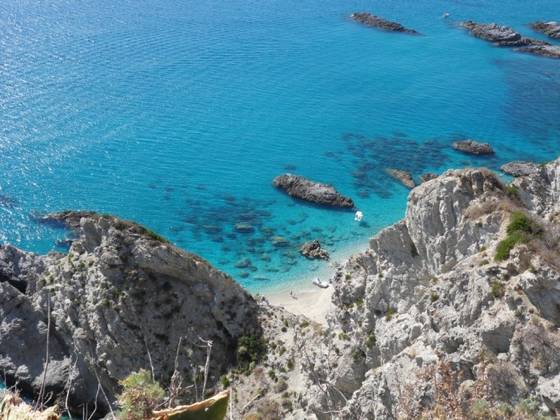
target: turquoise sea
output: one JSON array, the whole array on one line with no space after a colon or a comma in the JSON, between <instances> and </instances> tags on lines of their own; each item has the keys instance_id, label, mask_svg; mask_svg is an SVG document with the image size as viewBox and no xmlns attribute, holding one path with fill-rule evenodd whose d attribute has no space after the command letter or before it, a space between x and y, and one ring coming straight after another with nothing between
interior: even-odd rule
<instances>
[{"instance_id":1,"label":"turquoise sea","mask_svg":"<svg viewBox=\"0 0 560 420\"><path fill-rule=\"evenodd\" d=\"M559 0L526 1L436 0L357 1L347 0L204 0L2 0L0 8L0 240L37 252L48 252L66 232L37 223L37 215L64 209L91 209L133 219L161 233L177 245L201 255L254 292L282 284L325 266L299 257L296 249L306 239L321 239L332 252L339 253L363 243L379 229L404 217L407 190L387 177L384 168L393 167L412 171L417 176L427 171L442 172L445 168L482 165L494 168L511 159L551 160L560 153L560 62L493 47L457 28L455 22L466 19L507 24L529 36L540 37L526 26L530 21L560 19ZM342 192L353 197L365 215L366 225L355 224L352 213L322 209L296 202L272 188L271 179L287 170L333 184ZM361 26L348 19L353 11L369 11L420 31L423 37L387 33ZM449 143L460 136L490 141L498 152L493 159L470 158L450 150ZM235 233L234 224L246 221L256 228L252 234ZM289 241L288 247L276 248L270 236L282 236ZM236 262L249 258L251 268L235 268Z\"/></svg>"}]
</instances>

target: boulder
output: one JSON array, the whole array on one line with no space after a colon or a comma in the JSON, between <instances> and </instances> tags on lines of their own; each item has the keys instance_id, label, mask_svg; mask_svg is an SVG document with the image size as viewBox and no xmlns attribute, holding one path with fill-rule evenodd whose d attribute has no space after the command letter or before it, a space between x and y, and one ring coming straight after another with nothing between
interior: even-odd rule
<instances>
[{"instance_id":1,"label":"boulder","mask_svg":"<svg viewBox=\"0 0 560 420\"><path fill-rule=\"evenodd\" d=\"M350 209L354 208L354 203L352 199L342 195L331 185L320 183L307 179L301 176L294 175L289 173L276 177L273 181L273 185L287 193L290 196L305 201L323 206Z\"/></svg>"},{"instance_id":2,"label":"boulder","mask_svg":"<svg viewBox=\"0 0 560 420\"><path fill-rule=\"evenodd\" d=\"M381 29L386 31L403 33L415 35L420 35L416 30L410 29L405 27L399 23L387 20L378 16L376 16L366 12L356 12L351 15L351 18L357 22L367 26L376 28Z\"/></svg>"},{"instance_id":3,"label":"boulder","mask_svg":"<svg viewBox=\"0 0 560 420\"><path fill-rule=\"evenodd\" d=\"M405 186L410 189L415 188L416 184L412 176L409 172L397 169L390 168L385 171L389 174L389 175L399 181Z\"/></svg>"},{"instance_id":4,"label":"boulder","mask_svg":"<svg viewBox=\"0 0 560 420\"><path fill-rule=\"evenodd\" d=\"M300 248L300 253L304 256L309 259L317 259L328 260L330 257L327 251L322 248L320 243L318 240L315 240L304 243Z\"/></svg>"},{"instance_id":5,"label":"boulder","mask_svg":"<svg viewBox=\"0 0 560 420\"><path fill-rule=\"evenodd\" d=\"M492 147L489 143L482 143L472 140L468 139L454 142L451 146L456 150L467 154L478 155L491 155L495 153Z\"/></svg>"}]
</instances>

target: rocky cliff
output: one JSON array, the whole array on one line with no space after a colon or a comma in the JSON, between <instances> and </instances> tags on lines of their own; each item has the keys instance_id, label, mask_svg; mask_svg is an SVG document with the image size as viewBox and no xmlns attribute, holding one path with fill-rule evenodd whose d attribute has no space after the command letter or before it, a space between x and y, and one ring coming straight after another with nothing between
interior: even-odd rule
<instances>
[{"instance_id":1,"label":"rocky cliff","mask_svg":"<svg viewBox=\"0 0 560 420\"><path fill-rule=\"evenodd\" d=\"M231 410L235 418L284 419L509 418L523 419L560 414L560 226L560 160L536 167L530 174L518 177L508 186L486 169L451 170L412 189L405 218L372 237L367 251L350 258L334 275L332 305L327 328L269 305L265 299L253 299L229 278L199 258L175 248L160 237L135 224L92 213L65 213L53 216L77 232L68 254L33 255L8 246L0 248L0 370L30 392L37 391L43 375L49 312L51 320L47 390L61 397L69 387L72 407L94 402L100 382L110 402L118 390L117 381L132 371L153 366L155 375L165 386L169 382L179 341L179 370L187 385L193 385L206 361L205 339L213 342L209 388L232 387Z\"/></svg>"},{"instance_id":2,"label":"rocky cliff","mask_svg":"<svg viewBox=\"0 0 560 420\"><path fill-rule=\"evenodd\" d=\"M313 351L313 363L308 365L312 411L320 418L416 418L427 415L437 418L531 418L539 411L553 416L560 413L560 278L559 230L560 160L540 167L539 172L517 179L507 187L490 171L472 169L448 172L415 188L410 194L405 220L382 231L372 239L368 250L349 259L332 280L335 288L327 351Z\"/></svg>"},{"instance_id":3,"label":"rocky cliff","mask_svg":"<svg viewBox=\"0 0 560 420\"><path fill-rule=\"evenodd\" d=\"M207 341L212 340L212 359L208 388L215 385L220 375L236 363L236 351L238 340L243 337L259 337L261 333L257 317L257 305L253 298L231 279L197 256L179 250L158 236L136 224L93 213L69 212L51 216L72 228L77 236L67 254L32 255L7 245L0 248L0 369L10 382L16 382L29 393L37 394L46 368L46 392L61 397L69 387L69 404L75 410L81 413L83 404L90 404L90 412L98 395L99 414L107 410L106 400L113 401L118 388L118 381L139 368L152 368L159 381L167 385L175 368L175 356L178 351L178 369L187 385L199 377L198 387L202 388L201 369L205 364ZM49 365L44 365L47 335L49 339ZM99 398L98 380L108 398ZM51 326L49 335L47 329L49 317Z\"/></svg>"}]
</instances>

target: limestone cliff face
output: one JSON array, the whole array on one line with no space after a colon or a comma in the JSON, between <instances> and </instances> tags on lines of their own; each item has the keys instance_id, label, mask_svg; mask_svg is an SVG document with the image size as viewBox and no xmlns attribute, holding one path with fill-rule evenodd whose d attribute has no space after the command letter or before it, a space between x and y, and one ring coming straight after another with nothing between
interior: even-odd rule
<instances>
[{"instance_id":1,"label":"limestone cliff face","mask_svg":"<svg viewBox=\"0 0 560 420\"><path fill-rule=\"evenodd\" d=\"M93 213L68 212L52 216L74 229L77 237L67 254L32 255L7 245L0 248L0 371L30 391L36 391L40 385L43 370L48 306L51 310L50 359L47 375L47 390L60 394L71 377L70 403L75 408L84 403L93 404L97 390L97 377L111 401L118 389L117 382L133 371L150 366L150 357L158 380L165 384L173 373L176 350L181 336L179 369L188 383L204 364L207 352L201 339L213 341L210 386L234 363L236 343L240 336L261 334L257 319L257 303L239 285L198 257L180 250L136 224Z\"/></svg>"},{"instance_id":2,"label":"limestone cliff face","mask_svg":"<svg viewBox=\"0 0 560 420\"><path fill-rule=\"evenodd\" d=\"M381 232L370 241L370 249L349 259L334 277L334 309L329 320L331 340L327 346L331 350L314 352L314 362L308 364L310 388L310 405L317 418L414 418L436 406L448 408L456 403L458 412L448 414L459 419L459 411L468 412L468 405L482 399L515 405L531 397L546 412L560 414L560 282L557 215L560 192L560 160L541 167L539 173L517 179L512 187L506 187L489 171L472 169L448 172L414 189L410 195L405 219ZM506 234L505 229L513 211L527 212L544 231L515 247L505 261L495 262L495 247Z\"/></svg>"}]
</instances>

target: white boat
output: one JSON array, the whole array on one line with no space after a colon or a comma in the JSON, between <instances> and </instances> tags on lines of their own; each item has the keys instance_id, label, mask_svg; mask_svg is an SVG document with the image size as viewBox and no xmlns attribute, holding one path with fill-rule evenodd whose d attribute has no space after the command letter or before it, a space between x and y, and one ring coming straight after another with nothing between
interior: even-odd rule
<instances>
[{"instance_id":1,"label":"white boat","mask_svg":"<svg viewBox=\"0 0 560 420\"><path fill-rule=\"evenodd\" d=\"M354 218L354 220L360 222L362 221L364 216L362 211L356 211Z\"/></svg>"},{"instance_id":2,"label":"white boat","mask_svg":"<svg viewBox=\"0 0 560 420\"><path fill-rule=\"evenodd\" d=\"M317 277L311 282L315 285L321 288L327 288L329 287L329 283L321 280Z\"/></svg>"}]
</instances>

